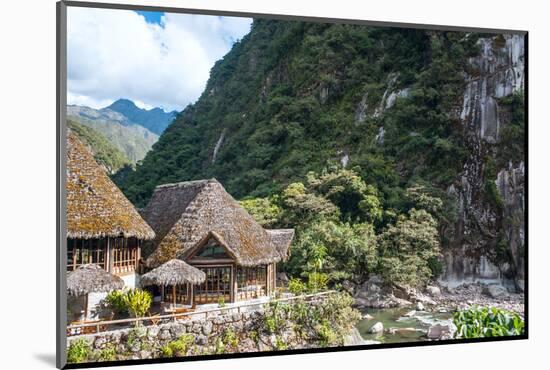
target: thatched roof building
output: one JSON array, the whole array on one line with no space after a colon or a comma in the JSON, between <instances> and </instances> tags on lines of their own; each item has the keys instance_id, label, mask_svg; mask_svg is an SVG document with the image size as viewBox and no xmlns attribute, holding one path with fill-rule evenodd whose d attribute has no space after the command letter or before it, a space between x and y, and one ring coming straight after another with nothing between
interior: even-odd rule
<instances>
[{"instance_id":1,"label":"thatched roof building","mask_svg":"<svg viewBox=\"0 0 550 370\"><path fill-rule=\"evenodd\" d=\"M85 264L70 272L67 276L67 291L70 295L77 296L85 295L92 292L108 292L112 290L122 289L124 286L124 281L119 277L111 274L96 264Z\"/></svg>"},{"instance_id":2,"label":"thatched roof building","mask_svg":"<svg viewBox=\"0 0 550 370\"><path fill-rule=\"evenodd\" d=\"M180 285L189 283L194 284L198 284L204 282L206 278L206 274L202 271L194 267L179 259L172 259L158 267L141 276L141 284L145 286L150 285L168 286L169 285Z\"/></svg>"},{"instance_id":3,"label":"thatched roof building","mask_svg":"<svg viewBox=\"0 0 550 370\"><path fill-rule=\"evenodd\" d=\"M207 180L193 181L158 186L142 215L155 231L156 236L148 248L144 246L144 255L149 251L150 255L146 261L149 266L154 267L174 258L186 258L188 254L210 238L214 238L227 249L238 265L251 266L274 263L286 258L294 230L266 230L254 220L240 204L230 196L216 179Z\"/></svg>"},{"instance_id":4,"label":"thatched roof building","mask_svg":"<svg viewBox=\"0 0 550 370\"><path fill-rule=\"evenodd\" d=\"M110 179L105 172L95 161L91 153L74 133L69 130L67 142L67 237L75 239L86 239L112 237L121 237L128 238L133 237L143 240L153 239L155 234L124 195Z\"/></svg>"},{"instance_id":5,"label":"thatched roof building","mask_svg":"<svg viewBox=\"0 0 550 370\"><path fill-rule=\"evenodd\" d=\"M271 238L271 242L275 245L277 252L282 260L286 260L289 256L290 249L289 247L294 237L295 232L294 229L276 229L274 230L266 230L268 234Z\"/></svg>"}]
</instances>

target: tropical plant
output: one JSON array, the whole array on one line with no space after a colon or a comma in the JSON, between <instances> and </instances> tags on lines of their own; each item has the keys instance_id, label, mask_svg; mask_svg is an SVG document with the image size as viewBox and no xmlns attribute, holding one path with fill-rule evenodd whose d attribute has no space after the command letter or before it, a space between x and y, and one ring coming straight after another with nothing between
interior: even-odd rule
<instances>
[{"instance_id":1,"label":"tropical plant","mask_svg":"<svg viewBox=\"0 0 550 370\"><path fill-rule=\"evenodd\" d=\"M453 322L457 327L456 338L470 338L493 337L523 335L525 332L525 326L523 318L519 314L509 311L492 307L476 307L465 310L456 312L453 316Z\"/></svg>"},{"instance_id":2,"label":"tropical plant","mask_svg":"<svg viewBox=\"0 0 550 370\"><path fill-rule=\"evenodd\" d=\"M135 289L131 289L126 292L123 298L124 303L128 309L129 313L133 316L137 318L145 316L150 307L152 303L152 296L150 292L137 288ZM138 325L139 321L135 323Z\"/></svg>"}]
</instances>

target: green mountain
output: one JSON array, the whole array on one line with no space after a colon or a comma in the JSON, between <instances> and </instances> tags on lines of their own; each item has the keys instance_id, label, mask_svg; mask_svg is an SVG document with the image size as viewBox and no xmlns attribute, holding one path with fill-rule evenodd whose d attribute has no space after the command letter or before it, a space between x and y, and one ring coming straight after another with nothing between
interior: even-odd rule
<instances>
[{"instance_id":1,"label":"green mountain","mask_svg":"<svg viewBox=\"0 0 550 370\"><path fill-rule=\"evenodd\" d=\"M67 117L102 134L115 147L119 150L133 163L143 159L154 143L158 140L158 136L145 128L132 122L125 116L115 111L108 109L102 109L98 110L83 106L69 105L67 108Z\"/></svg>"},{"instance_id":2,"label":"green mountain","mask_svg":"<svg viewBox=\"0 0 550 370\"><path fill-rule=\"evenodd\" d=\"M521 289L523 282L523 157L524 130L523 111L523 37L514 35L480 34L287 21L255 20L250 33L213 67L205 90L196 103L187 107L166 130L136 170L119 173L115 179L128 197L138 206L145 205L156 184L215 177L237 198L267 196L280 192L288 183L305 180L309 171L320 173L331 167L353 168L366 183L377 190L386 215L396 215L407 209L405 189L421 184L443 199L448 213L438 228L444 247L444 280L458 282L470 279L503 279Z\"/></svg>"},{"instance_id":3,"label":"green mountain","mask_svg":"<svg viewBox=\"0 0 550 370\"><path fill-rule=\"evenodd\" d=\"M68 127L80 137L91 149L97 162L105 168L108 173L113 174L125 166L131 164L130 160L119 150L112 145L103 135L91 128L83 125L73 120L69 119L67 122Z\"/></svg>"},{"instance_id":4,"label":"green mountain","mask_svg":"<svg viewBox=\"0 0 550 370\"><path fill-rule=\"evenodd\" d=\"M111 110L120 113L129 119L129 121L142 126L146 128L150 131L158 135L160 135L173 120L177 115L177 111L167 112L158 107L148 110L137 107L131 100L125 99L119 99L103 110Z\"/></svg>"}]
</instances>

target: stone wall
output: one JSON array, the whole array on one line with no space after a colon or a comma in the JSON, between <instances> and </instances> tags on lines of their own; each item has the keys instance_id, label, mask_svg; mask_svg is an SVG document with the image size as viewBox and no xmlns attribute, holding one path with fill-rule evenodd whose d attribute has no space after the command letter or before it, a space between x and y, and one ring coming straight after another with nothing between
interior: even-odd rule
<instances>
[{"instance_id":1,"label":"stone wall","mask_svg":"<svg viewBox=\"0 0 550 370\"><path fill-rule=\"evenodd\" d=\"M90 346L91 352L87 361L147 359L163 357L168 357L163 350L172 343L184 337L192 341L179 356L188 356L227 353L236 353L319 347L324 345L315 329L299 327L292 320L289 315L282 317L281 324L275 332L268 330L266 326L266 318L269 314L269 310L258 309L240 313L235 308L226 314L206 317L201 314L200 318L167 322L154 325L114 330L97 334L68 337L68 347L75 341L85 340ZM359 345L357 337L352 335L355 321L346 318L345 335L340 329L341 343L332 345ZM308 302L309 310L322 307L322 301ZM111 354L109 358L101 358L108 350ZM331 322L329 326L333 328L339 325L335 322Z\"/></svg>"}]
</instances>

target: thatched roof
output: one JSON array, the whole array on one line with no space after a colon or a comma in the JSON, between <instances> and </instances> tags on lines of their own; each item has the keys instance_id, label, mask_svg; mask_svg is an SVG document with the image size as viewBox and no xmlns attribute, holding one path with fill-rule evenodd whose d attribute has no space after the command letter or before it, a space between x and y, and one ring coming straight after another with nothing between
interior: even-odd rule
<instances>
[{"instance_id":1,"label":"thatched roof","mask_svg":"<svg viewBox=\"0 0 550 370\"><path fill-rule=\"evenodd\" d=\"M105 172L95 161L91 153L74 133L69 130L67 142L67 238L73 238L86 239L108 237L134 237L145 240L154 238L154 232L141 217L134 207L110 179Z\"/></svg>"},{"instance_id":2,"label":"thatched roof","mask_svg":"<svg viewBox=\"0 0 550 370\"><path fill-rule=\"evenodd\" d=\"M272 243L275 244L276 249L281 259L285 260L289 257L290 253L290 245L294 236L294 229L274 229L270 230L266 230L269 235L270 235Z\"/></svg>"},{"instance_id":3,"label":"thatched roof","mask_svg":"<svg viewBox=\"0 0 550 370\"><path fill-rule=\"evenodd\" d=\"M177 259L172 259L147 273L141 276L141 285L157 285L161 286L172 285L177 285L189 283L194 284L199 284L205 281L206 277L205 273L181 260Z\"/></svg>"},{"instance_id":4,"label":"thatched roof","mask_svg":"<svg viewBox=\"0 0 550 370\"><path fill-rule=\"evenodd\" d=\"M67 292L72 295L77 296L84 295L93 292L108 292L112 290L122 289L124 286L124 281L119 277L111 274L98 265L96 264L84 264L67 274Z\"/></svg>"},{"instance_id":5,"label":"thatched roof","mask_svg":"<svg viewBox=\"0 0 550 370\"><path fill-rule=\"evenodd\" d=\"M266 230L254 220L241 205L230 196L216 179L162 185L157 187L149 203L142 213L145 219L155 231L157 236L151 244L152 253L147 260L148 265L154 267L174 258L180 258L185 259L186 253L213 234L235 259L239 265L252 266L281 261L281 256L277 248L278 244Z\"/></svg>"}]
</instances>

